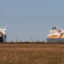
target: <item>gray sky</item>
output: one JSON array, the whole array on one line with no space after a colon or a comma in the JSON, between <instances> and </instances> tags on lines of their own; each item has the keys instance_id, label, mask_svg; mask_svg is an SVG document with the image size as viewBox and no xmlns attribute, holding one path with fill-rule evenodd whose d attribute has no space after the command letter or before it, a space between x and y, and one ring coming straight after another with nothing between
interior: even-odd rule
<instances>
[{"instance_id":1,"label":"gray sky","mask_svg":"<svg viewBox=\"0 0 64 64\"><path fill-rule=\"evenodd\" d=\"M64 0L0 0L0 26L6 26L4 25L8 24L7 31L7 36L9 41L14 40L23 40L27 41L31 39L35 41L39 40L42 41L46 39L49 32L52 27L57 25L61 28L64 29L64 6L63 8L64 4Z\"/></svg>"}]
</instances>

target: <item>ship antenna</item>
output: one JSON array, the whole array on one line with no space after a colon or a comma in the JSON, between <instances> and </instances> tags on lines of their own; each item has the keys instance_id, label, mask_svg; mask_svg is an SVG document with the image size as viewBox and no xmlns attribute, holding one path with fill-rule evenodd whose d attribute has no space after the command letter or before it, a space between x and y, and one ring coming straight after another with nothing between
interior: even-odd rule
<instances>
[{"instance_id":1,"label":"ship antenna","mask_svg":"<svg viewBox=\"0 0 64 64\"><path fill-rule=\"evenodd\" d=\"M6 29L8 26L7 24L4 28Z\"/></svg>"},{"instance_id":2,"label":"ship antenna","mask_svg":"<svg viewBox=\"0 0 64 64\"><path fill-rule=\"evenodd\" d=\"M58 26L55 27L58 28Z\"/></svg>"}]
</instances>

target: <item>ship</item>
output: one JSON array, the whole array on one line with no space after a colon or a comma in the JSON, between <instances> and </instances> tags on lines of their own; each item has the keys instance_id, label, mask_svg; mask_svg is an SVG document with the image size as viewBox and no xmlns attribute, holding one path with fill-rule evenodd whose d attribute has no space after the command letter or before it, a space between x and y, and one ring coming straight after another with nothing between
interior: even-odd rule
<instances>
[{"instance_id":1,"label":"ship","mask_svg":"<svg viewBox=\"0 0 64 64\"><path fill-rule=\"evenodd\" d=\"M4 28L1 28L0 26L0 43L6 42L7 41L6 30L8 29Z\"/></svg>"},{"instance_id":2,"label":"ship","mask_svg":"<svg viewBox=\"0 0 64 64\"><path fill-rule=\"evenodd\" d=\"M50 30L50 32L47 37L47 42L50 43L64 43L64 30L60 29L56 26L54 27Z\"/></svg>"}]
</instances>

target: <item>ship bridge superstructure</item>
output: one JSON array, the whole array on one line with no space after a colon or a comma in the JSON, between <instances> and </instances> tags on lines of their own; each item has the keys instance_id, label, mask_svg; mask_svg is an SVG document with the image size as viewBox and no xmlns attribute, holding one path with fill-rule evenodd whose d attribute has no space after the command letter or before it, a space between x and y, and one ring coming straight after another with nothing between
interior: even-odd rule
<instances>
[{"instance_id":1,"label":"ship bridge superstructure","mask_svg":"<svg viewBox=\"0 0 64 64\"><path fill-rule=\"evenodd\" d=\"M64 38L64 30L62 30L57 27L53 27L51 31L50 29L50 33L48 34L48 38Z\"/></svg>"},{"instance_id":2,"label":"ship bridge superstructure","mask_svg":"<svg viewBox=\"0 0 64 64\"><path fill-rule=\"evenodd\" d=\"M0 42L6 42L7 38L6 40L7 37L6 36L6 30L8 29L0 27Z\"/></svg>"}]
</instances>

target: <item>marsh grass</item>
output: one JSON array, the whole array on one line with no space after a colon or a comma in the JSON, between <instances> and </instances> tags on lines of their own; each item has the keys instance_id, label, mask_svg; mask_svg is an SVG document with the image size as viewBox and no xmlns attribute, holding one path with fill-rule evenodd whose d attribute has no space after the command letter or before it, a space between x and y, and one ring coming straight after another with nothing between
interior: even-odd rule
<instances>
[{"instance_id":1,"label":"marsh grass","mask_svg":"<svg viewBox=\"0 0 64 64\"><path fill-rule=\"evenodd\" d=\"M0 64L64 64L64 44L0 44Z\"/></svg>"}]
</instances>

